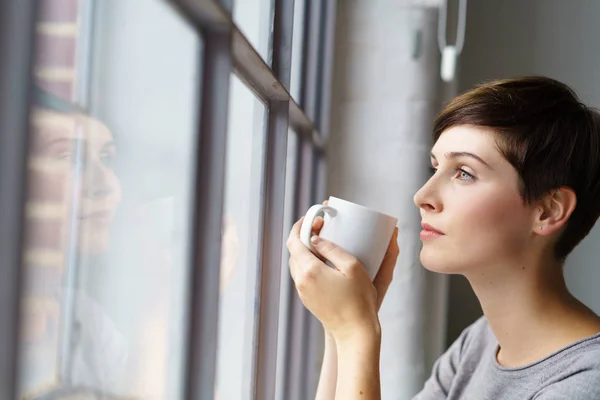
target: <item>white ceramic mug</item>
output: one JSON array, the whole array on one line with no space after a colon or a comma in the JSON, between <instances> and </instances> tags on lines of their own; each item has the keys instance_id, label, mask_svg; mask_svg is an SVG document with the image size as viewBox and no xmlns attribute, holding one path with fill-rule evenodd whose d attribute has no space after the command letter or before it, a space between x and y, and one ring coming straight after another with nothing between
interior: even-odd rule
<instances>
[{"instance_id":1,"label":"white ceramic mug","mask_svg":"<svg viewBox=\"0 0 600 400\"><path fill-rule=\"evenodd\" d=\"M302 243L314 253L318 254L310 242L312 234L312 225L319 214L324 213L324 223L319 235L322 238L332 242L358 259L367 271L373 281L384 257L398 220L394 217L335 197L330 197L327 205L318 204L311 207L306 214L301 228L300 237Z\"/></svg>"}]
</instances>

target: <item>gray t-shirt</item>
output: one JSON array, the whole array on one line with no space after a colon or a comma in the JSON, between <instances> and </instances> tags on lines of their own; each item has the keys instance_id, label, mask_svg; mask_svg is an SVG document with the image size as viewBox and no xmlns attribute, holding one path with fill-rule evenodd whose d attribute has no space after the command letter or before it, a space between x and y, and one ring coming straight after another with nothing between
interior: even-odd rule
<instances>
[{"instance_id":1,"label":"gray t-shirt","mask_svg":"<svg viewBox=\"0 0 600 400\"><path fill-rule=\"evenodd\" d=\"M442 356L435 363L431 377L427 381L423 389L413 400L600 400L600 333L576 342L532 364L517 368L506 368L499 365L496 358L498 343L485 317L483 317L464 330L460 336Z\"/></svg>"}]
</instances>

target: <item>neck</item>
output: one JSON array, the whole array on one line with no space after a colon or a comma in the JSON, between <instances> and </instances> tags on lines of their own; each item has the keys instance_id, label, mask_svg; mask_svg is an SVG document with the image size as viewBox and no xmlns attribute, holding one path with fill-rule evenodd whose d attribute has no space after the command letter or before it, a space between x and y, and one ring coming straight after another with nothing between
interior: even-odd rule
<instances>
[{"instance_id":1,"label":"neck","mask_svg":"<svg viewBox=\"0 0 600 400\"><path fill-rule=\"evenodd\" d=\"M589 321L596 320L595 315L568 292L562 272L562 265L554 260L547 259L540 262L511 263L478 270L466 275L472 286L500 346L498 361L505 366L519 366L528 364L546 356L576 340L595 333L593 329L599 329L600 325L592 326Z\"/></svg>"}]
</instances>

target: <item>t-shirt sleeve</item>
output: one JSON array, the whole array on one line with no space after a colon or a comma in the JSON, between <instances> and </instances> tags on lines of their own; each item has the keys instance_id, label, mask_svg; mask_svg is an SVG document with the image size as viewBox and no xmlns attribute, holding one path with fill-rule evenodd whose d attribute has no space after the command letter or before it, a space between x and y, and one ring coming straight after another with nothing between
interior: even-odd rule
<instances>
[{"instance_id":1,"label":"t-shirt sleeve","mask_svg":"<svg viewBox=\"0 0 600 400\"><path fill-rule=\"evenodd\" d=\"M442 356L439 357L435 363L430 377L425 383L423 389L411 400L445 400L449 392L461 359L461 355L471 327L467 327Z\"/></svg>"},{"instance_id":2,"label":"t-shirt sleeve","mask_svg":"<svg viewBox=\"0 0 600 400\"><path fill-rule=\"evenodd\" d=\"M562 380L547 386L535 395L533 400L583 400L600 399L600 371L596 369L581 371Z\"/></svg>"}]
</instances>

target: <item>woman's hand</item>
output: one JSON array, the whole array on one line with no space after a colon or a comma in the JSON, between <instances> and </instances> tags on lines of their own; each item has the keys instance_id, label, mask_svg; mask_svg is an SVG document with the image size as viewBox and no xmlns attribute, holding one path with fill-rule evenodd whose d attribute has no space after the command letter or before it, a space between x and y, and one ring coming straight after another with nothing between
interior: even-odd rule
<instances>
[{"instance_id":1,"label":"woman's hand","mask_svg":"<svg viewBox=\"0 0 600 400\"><path fill-rule=\"evenodd\" d=\"M386 293L393 279L393 274L400 251L398 243L398 228L396 227L393 233L385 255L379 270L373 281L373 284L377 292L378 303L377 310L379 311Z\"/></svg>"},{"instance_id":2,"label":"woman's hand","mask_svg":"<svg viewBox=\"0 0 600 400\"><path fill-rule=\"evenodd\" d=\"M322 261L303 245L299 237L302 218L293 227L287 242L287 246L290 252L290 271L303 304L315 315L335 340L343 340L351 336L367 333L381 333L377 313L391 281L398 254L397 229L395 230L382 265L374 281L371 282L366 271L357 259L329 241L313 236L313 246L320 256L331 263L336 268L331 268ZM312 227L314 231L320 230L321 220Z\"/></svg>"}]
</instances>

